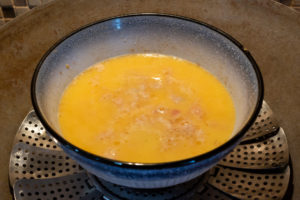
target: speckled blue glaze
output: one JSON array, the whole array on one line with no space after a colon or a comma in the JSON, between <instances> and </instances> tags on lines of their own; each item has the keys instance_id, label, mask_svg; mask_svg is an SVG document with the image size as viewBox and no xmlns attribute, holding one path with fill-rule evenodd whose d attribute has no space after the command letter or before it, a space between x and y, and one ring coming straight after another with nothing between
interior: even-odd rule
<instances>
[{"instance_id":1,"label":"speckled blue glaze","mask_svg":"<svg viewBox=\"0 0 300 200\"><path fill-rule=\"evenodd\" d=\"M113 166L105 163L98 162L82 156L68 148L61 146L66 153L73 159L77 161L81 166L91 173L95 175L100 178L112 183L129 187L136 188L160 188L164 187L173 186L190 180L199 176L204 173L217 163L223 157L232 150L236 143L229 148L205 160L199 162L195 162L191 161L190 164L180 166L159 167L155 169L135 168L126 168L121 165L117 166Z\"/></svg>"},{"instance_id":2,"label":"speckled blue glaze","mask_svg":"<svg viewBox=\"0 0 300 200\"><path fill-rule=\"evenodd\" d=\"M39 63L33 76L31 92L33 106L37 115L47 130L66 153L88 171L106 181L129 187L140 188L156 188L172 186L192 179L204 173L213 166L237 145L257 116L263 100L263 84L260 72L252 56L236 41L232 37L213 27L204 23L180 17L152 14L140 14L113 18L100 21L82 28L67 36L52 47L44 56ZM165 163L131 163L113 160L98 156L85 151L67 141L60 133L57 114L60 98L66 86L81 72L93 64L108 58L131 53L156 53L176 56L198 64L216 76L227 88L231 94L235 105L237 118L234 132L232 138L222 145L207 153L183 160ZM71 66L66 68L66 64Z\"/></svg>"}]
</instances>

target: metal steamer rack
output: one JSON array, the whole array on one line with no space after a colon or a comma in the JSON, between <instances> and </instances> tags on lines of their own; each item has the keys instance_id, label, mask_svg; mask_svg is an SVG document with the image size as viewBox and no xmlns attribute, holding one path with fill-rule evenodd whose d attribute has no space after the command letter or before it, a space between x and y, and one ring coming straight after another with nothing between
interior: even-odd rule
<instances>
[{"instance_id":1,"label":"metal steamer rack","mask_svg":"<svg viewBox=\"0 0 300 200\"><path fill-rule=\"evenodd\" d=\"M10 158L9 169L9 178L15 200L57 200L61 199L106 200L199 200L234 200L238 199L253 200L276 200L289 199L292 192L292 168L290 163L288 146L286 136L283 129L279 126L266 102L265 101L255 122L246 134L242 141L235 149L208 172L202 176L189 182L168 188L155 189L149 190L136 189L120 186L101 180L90 174L67 156L57 145L52 137L47 134L45 129L33 111L28 114L22 123L15 137L14 143Z\"/></svg>"}]
</instances>

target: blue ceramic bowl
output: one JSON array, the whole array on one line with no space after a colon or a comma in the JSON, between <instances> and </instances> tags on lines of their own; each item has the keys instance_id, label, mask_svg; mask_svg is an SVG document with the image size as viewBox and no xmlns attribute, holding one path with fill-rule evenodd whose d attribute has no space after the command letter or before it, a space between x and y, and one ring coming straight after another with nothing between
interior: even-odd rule
<instances>
[{"instance_id":1,"label":"blue ceramic bowl","mask_svg":"<svg viewBox=\"0 0 300 200\"><path fill-rule=\"evenodd\" d=\"M172 16L153 14L141 14L113 18L100 21L82 28L65 37L51 48L42 59L38 65L34 74L32 84L32 100L35 111L43 124L64 151L84 168L93 174L107 181L120 185L137 188L158 188L171 186L188 181L200 175L213 166L236 146L255 119L261 106L263 98L263 84L260 72L253 58L240 44L227 34L207 24L195 20ZM81 149L64 138L61 133L58 122L58 107L61 95L66 87L72 80L76 76L90 66L105 59L125 54L133 53L156 53L176 56L198 64L216 76L227 88L232 96L236 110L237 119L231 139L222 145L209 152L194 157L172 162L147 164L143 163L132 163L104 158ZM71 69L65 69L67 64L71 65Z\"/></svg>"}]
</instances>

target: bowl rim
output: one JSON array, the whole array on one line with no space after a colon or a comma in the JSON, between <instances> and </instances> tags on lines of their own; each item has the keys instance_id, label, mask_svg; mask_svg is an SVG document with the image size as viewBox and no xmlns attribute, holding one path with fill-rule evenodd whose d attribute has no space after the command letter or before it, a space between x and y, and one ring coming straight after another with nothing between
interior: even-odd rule
<instances>
[{"instance_id":1,"label":"bowl rim","mask_svg":"<svg viewBox=\"0 0 300 200\"><path fill-rule=\"evenodd\" d=\"M211 25L195 19L183 16L169 14L153 13L139 13L137 14L132 14L116 16L103 19L94 22L81 27L73 31L60 39L49 49L47 51L40 60L34 72L31 83L31 98L34 109L39 119L44 126L47 132L55 138L58 144L63 146L79 155L97 162L107 164L111 166L122 167L134 169L154 169L171 168L188 165L208 159L221 152L240 141L247 131L255 121L262 105L264 92L264 87L262 75L256 62L248 50L245 49L241 43L240 43L230 35L219 29ZM255 72L258 84L258 95L255 107L247 123L238 131L236 135L223 144L212 150L202 154L187 159L158 163L148 163L130 162L115 160L99 156L77 147L66 140L52 129L43 116L41 111L39 108L36 96L36 83L39 72L45 60L52 51L60 44L73 35L89 27L111 20L135 17L142 17L140 16L162 17L173 18L192 22L205 27L223 36L237 46L250 62Z\"/></svg>"}]
</instances>

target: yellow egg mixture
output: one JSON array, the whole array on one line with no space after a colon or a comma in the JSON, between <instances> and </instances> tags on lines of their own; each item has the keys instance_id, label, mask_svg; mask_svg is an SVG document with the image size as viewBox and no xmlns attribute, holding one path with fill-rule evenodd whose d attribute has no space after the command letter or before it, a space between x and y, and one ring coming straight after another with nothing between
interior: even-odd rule
<instances>
[{"instance_id":1,"label":"yellow egg mixture","mask_svg":"<svg viewBox=\"0 0 300 200\"><path fill-rule=\"evenodd\" d=\"M224 143L231 137L235 121L235 109L230 95L224 86L211 74L194 63L174 57L156 54L133 54L113 58L100 62L89 68L76 77L66 89L61 99L59 110L59 122L63 137L73 144L91 153L105 157L123 161L150 163L173 161L189 158L209 151Z\"/></svg>"}]
</instances>

